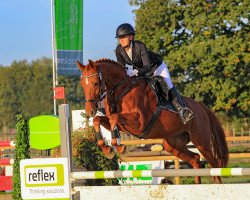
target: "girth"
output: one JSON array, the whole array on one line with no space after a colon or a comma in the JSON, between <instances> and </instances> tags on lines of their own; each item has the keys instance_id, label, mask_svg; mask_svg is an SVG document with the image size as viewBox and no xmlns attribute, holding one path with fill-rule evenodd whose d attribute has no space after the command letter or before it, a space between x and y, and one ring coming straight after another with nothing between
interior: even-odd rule
<instances>
[{"instance_id":1,"label":"girth","mask_svg":"<svg viewBox=\"0 0 250 200\"><path fill-rule=\"evenodd\" d=\"M149 133L151 129L154 125L155 123L158 119L160 115L162 108L159 106L157 106L155 111L152 117L151 118L151 119L146 128L141 135L137 136L138 138L142 138L142 139L146 137Z\"/></svg>"}]
</instances>

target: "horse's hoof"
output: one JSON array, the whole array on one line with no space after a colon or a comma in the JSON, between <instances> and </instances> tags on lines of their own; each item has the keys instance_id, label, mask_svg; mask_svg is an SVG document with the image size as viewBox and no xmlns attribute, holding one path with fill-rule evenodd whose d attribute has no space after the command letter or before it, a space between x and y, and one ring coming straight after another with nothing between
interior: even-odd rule
<instances>
[{"instance_id":1,"label":"horse's hoof","mask_svg":"<svg viewBox=\"0 0 250 200\"><path fill-rule=\"evenodd\" d=\"M115 147L118 154L122 154L126 152L126 146L124 145L118 145Z\"/></svg>"},{"instance_id":2,"label":"horse's hoof","mask_svg":"<svg viewBox=\"0 0 250 200\"><path fill-rule=\"evenodd\" d=\"M109 158L107 159L112 159L115 155L114 151L113 150L110 146L106 145L102 146L101 147L103 154L104 152L105 157Z\"/></svg>"},{"instance_id":3,"label":"horse's hoof","mask_svg":"<svg viewBox=\"0 0 250 200\"><path fill-rule=\"evenodd\" d=\"M113 159L115 155L114 151L111 150L110 153L106 154L105 153L106 158L111 159Z\"/></svg>"}]
</instances>

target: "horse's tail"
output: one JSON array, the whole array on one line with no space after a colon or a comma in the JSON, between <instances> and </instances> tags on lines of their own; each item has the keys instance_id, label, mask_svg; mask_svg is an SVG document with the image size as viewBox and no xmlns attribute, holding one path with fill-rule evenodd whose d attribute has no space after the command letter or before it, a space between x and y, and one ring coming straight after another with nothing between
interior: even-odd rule
<instances>
[{"instance_id":1,"label":"horse's tail","mask_svg":"<svg viewBox=\"0 0 250 200\"><path fill-rule=\"evenodd\" d=\"M213 112L206 107L203 103L200 103L205 110L209 118L210 122L210 126L212 134L211 135L212 152L214 157L214 162L218 164L217 168L218 167L226 167L227 163L228 163L229 155L228 148L224 132L221 125L219 121Z\"/></svg>"}]
</instances>

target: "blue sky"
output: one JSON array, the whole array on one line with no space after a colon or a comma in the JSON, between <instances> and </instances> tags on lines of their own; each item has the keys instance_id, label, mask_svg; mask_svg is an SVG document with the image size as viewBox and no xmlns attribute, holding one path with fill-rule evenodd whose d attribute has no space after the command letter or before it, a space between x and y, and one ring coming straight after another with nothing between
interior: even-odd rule
<instances>
[{"instance_id":1,"label":"blue sky","mask_svg":"<svg viewBox=\"0 0 250 200\"><path fill-rule=\"evenodd\" d=\"M0 0L0 65L8 66L15 60L27 59L29 61L37 59L43 56L52 57L51 42L51 21L50 0ZM118 41L114 38L116 27L122 23L127 22L133 25L135 24L135 17L131 10L136 9L130 6L127 0L84 0L84 63L86 63L88 59L110 58L115 60L114 50Z\"/></svg>"}]
</instances>

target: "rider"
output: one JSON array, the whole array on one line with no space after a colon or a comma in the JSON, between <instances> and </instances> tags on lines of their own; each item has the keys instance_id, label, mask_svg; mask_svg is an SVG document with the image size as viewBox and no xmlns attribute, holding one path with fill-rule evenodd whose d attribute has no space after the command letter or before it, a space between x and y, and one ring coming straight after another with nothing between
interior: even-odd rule
<instances>
[{"instance_id":1,"label":"rider","mask_svg":"<svg viewBox=\"0 0 250 200\"><path fill-rule=\"evenodd\" d=\"M123 66L128 65L128 69L127 71L128 75L135 75L144 76L154 67L156 67L155 72L154 70L153 76L162 76L164 79L168 87L173 99L173 104L177 111L184 124L191 120L195 115L190 109L186 108L185 104L181 96L173 85L167 65L163 61L158 55L152 52L147 50L147 48L143 42L138 41L134 40L135 32L134 28L128 23L124 23L119 26L116 31L116 38L118 38L120 44L116 48L116 52L117 62Z\"/></svg>"}]
</instances>

